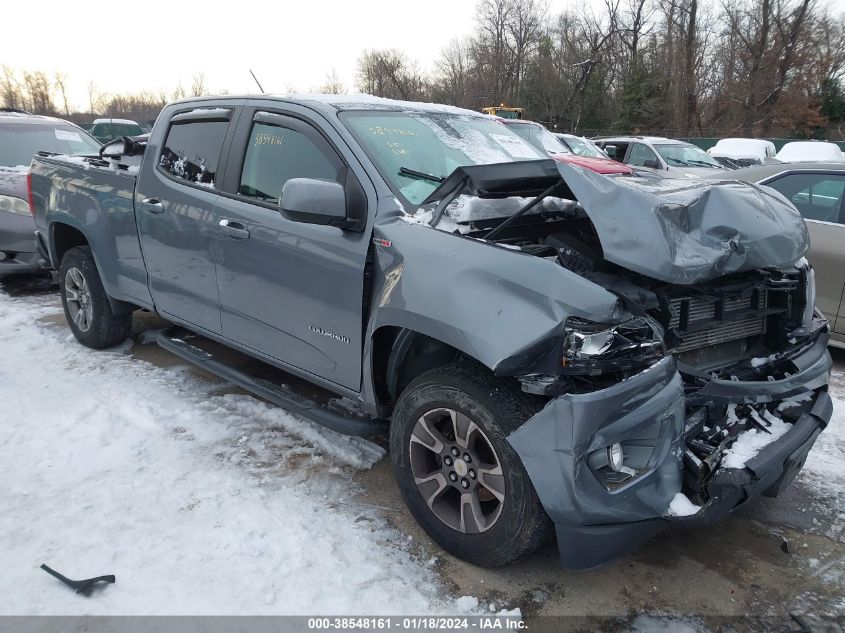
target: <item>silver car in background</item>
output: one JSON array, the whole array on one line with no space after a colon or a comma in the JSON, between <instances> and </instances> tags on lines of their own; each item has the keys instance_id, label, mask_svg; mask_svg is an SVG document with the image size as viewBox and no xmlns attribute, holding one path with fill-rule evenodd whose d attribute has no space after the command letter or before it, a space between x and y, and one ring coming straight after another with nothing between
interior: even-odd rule
<instances>
[{"instance_id":1,"label":"silver car in background","mask_svg":"<svg viewBox=\"0 0 845 633\"><path fill-rule=\"evenodd\" d=\"M57 118L34 115L21 110L0 109L0 278L13 274L25 274L36 273L44 268L45 261L37 251L34 236L35 227L30 211L27 189L27 179L32 158L39 151L73 155L97 155L100 147L98 142L76 125Z\"/></svg>"},{"instance_id":2,"label":"silver car in background","mask_svg":"<svg viewBox=\"0 0 845 633\"><path fill-rule=\"evenodd\" d=\"M681 141L662 137L630 136L595 138L594 142L611 158L632 166L653 170L675 178L698 178L722 174L729 169L722 165L698 146Z\"/></svg>"},{"instance_id":3,"label":"silver car in background","mask_svg":"<svg viewBox=\"0 0 845 633\"><path fill-rule=\"evenodd\" d=\"M806 256L815 270L816 290L816 304L831 325L830 345L845 349L845 163L832 163L819 163L770 164L736 170L729 173L728 178L769 186L782 194L794 204L804 218L810 235L810 248Z\"/></svg>"}]
</instances>

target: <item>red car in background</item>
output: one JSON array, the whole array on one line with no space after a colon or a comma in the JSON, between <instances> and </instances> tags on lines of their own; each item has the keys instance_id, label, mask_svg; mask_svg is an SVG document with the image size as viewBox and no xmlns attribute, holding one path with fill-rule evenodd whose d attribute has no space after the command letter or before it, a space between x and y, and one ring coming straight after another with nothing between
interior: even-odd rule
<instances>
[{"instance_id":1,"label":"red car in background","mask_svg":"<svg viewBox=\"0 0 845 633\"><path fill-rule=\"evenodd\" d=\"M554 160L580 166L605 175L630 174L634 171L624 164L608 158L602 158L583 156L575 154L558 138L542 125L533 121L506 119L499 119L500 123L507 126L534 147L549 154Z\"/></svg>"}]
</instances>

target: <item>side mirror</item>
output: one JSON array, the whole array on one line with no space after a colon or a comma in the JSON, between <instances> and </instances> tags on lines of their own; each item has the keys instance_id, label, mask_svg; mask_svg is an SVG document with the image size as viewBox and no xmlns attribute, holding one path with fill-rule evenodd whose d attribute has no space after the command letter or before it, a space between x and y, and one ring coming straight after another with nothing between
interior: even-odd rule
<instances>
[{"instance_id":1,"label":"side mirror","mask_svg":"<svg viewBox=\"0 0 845 633\"><path fill-rule=\"evenodd\" d=\"M617 146L613 145L607 145L603 148L605 152L610 158L616 158L617 150Z\"/></svg>"},{"instance_id":2,"label":"side mirror","mask_svg":"<svg viewBox=\"0 0 845 633\"><path fill-rule=\"evenodd\" d=\"M287 218L293 221L313 224L334 226L341 228L351 228L358 223L354 220L348 220L346 213L346 198L344 188L339 182L327 180L308 178L291 178L283 186L279 202L281 213Z\"/></svg>"},{"instance_id":3,"label":"side mirror","mask_svg":"<svg viewBox=\"0 0 845 633\"><path fill-rule=\"evenodd\" d=\"M106 159L119 159L128 153L127 142L128 139L124 138L118 138L102 146L99 152L101 158Z\"/></svg>"},{"instance_id":4,"label":"side mirror","mask_svg":"<svg viewBox=\"0 0 845 633\"><path fill-rule=\"evenodd\" d=\"M119 159L124 156L131 156L140 155L144 153L149 136L149 134L132 137L122 137L111 141L102 146L99 151L100 157L104 159Z\"/></svg>"},{"instance_id":5,"label":"side mirror","mask_svg":"<svg viewBox=\"0 0 845 633\"><path fill-rule=\"evenodd\" d=\"M648 168L657 169L661 169L661 166L658 160L654 159L648 159L643 162L643 166Z\"/></svg>"}]
</instances>

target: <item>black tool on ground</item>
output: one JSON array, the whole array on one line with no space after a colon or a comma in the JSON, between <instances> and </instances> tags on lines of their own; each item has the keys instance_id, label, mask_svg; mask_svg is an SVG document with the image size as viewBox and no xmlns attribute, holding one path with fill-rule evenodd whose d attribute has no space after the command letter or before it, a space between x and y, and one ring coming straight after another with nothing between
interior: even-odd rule
<instances>
[{"instance_id":1,"label":"black tool on ground","mask_svg":"<svg viewBox=\"0 0 845 633\"><path fill-rule=\"evenodd\" d=\"M90 596L94 585L98 582L115 583L115 575L107 575L81 580L72 580L57 572L45 564L41 564L41 568L48 573L69 586L74 589L76 593L80 593L86 596Z\"/></svg>"}]
</instances>

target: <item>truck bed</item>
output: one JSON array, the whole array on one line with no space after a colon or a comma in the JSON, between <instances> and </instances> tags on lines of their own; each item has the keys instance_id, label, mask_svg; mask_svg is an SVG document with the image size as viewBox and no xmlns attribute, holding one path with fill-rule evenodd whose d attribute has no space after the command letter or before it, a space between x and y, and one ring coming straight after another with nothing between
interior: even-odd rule
<instances>
[{"instance_id":1,"label":"truck bed","mask_svg":"<svg viewBox=\"0 0 845 633\"><path fill-rule=\"evenodd\" d=\"M48 252L52 264L58 271L60 262L56 256L56 245L63 240L75 240L73 228L86 236L90 244L96 244L94 252L105 289L112 298L147 307L153 306L148 290L135 219L134 201L136 178L142 156L127 157L118 163L95 158L87 158L63 155L39 154L34 157L31 168L34 215L38 240ZM109 266L101 266L99 261L109 261ZM67 225L56 229L57 223Z\"/></svg>"}]
</instances>

